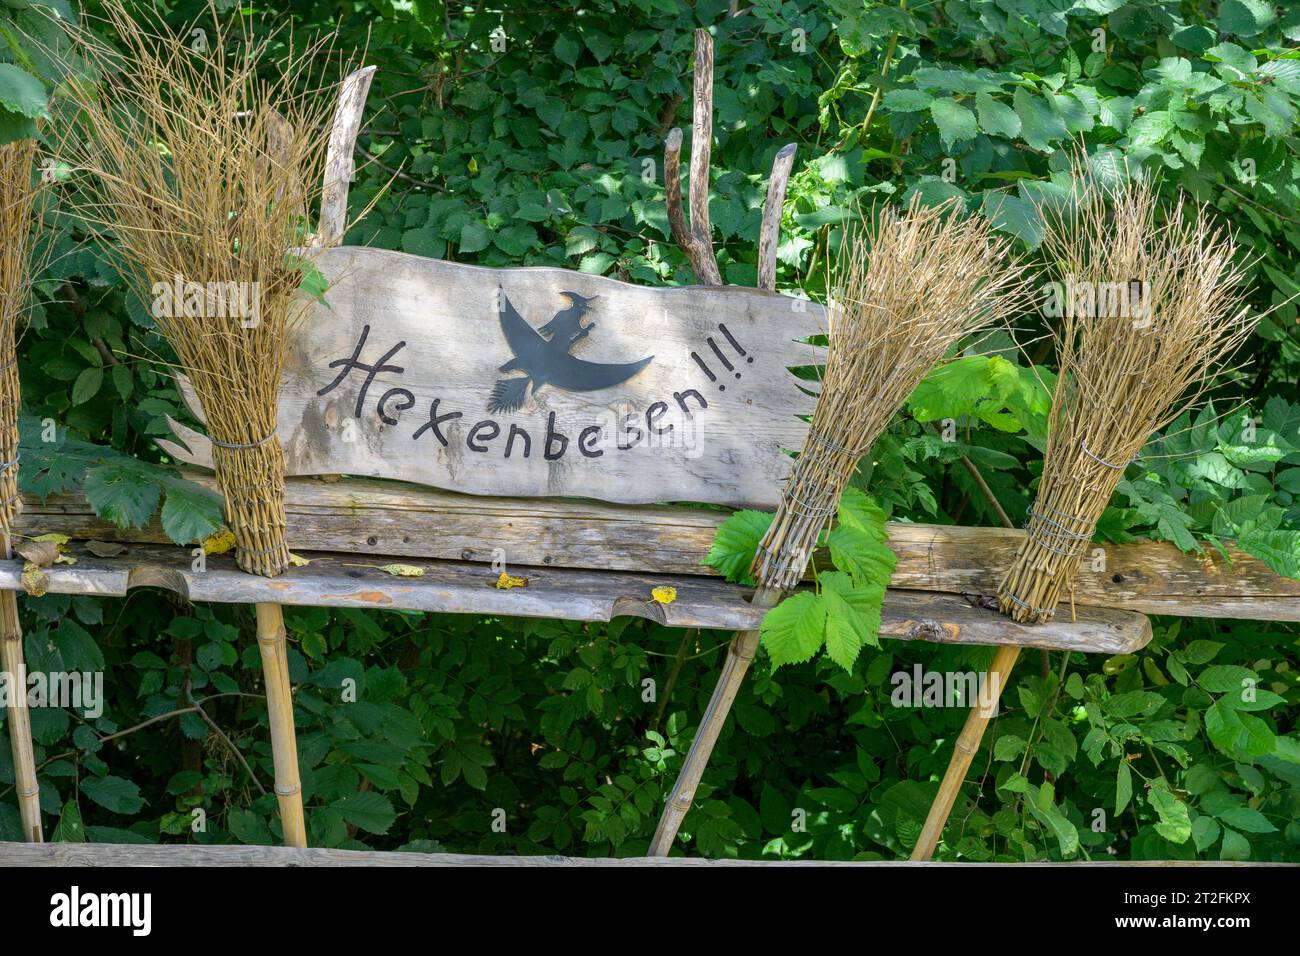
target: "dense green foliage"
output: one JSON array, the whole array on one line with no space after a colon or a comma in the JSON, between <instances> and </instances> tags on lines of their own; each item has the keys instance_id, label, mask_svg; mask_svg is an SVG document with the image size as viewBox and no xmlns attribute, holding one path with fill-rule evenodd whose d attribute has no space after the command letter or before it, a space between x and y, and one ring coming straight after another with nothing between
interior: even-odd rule
<instances>
[{"instance_id":1,"label":"dense green foliage","mask_svg":"<svg viewBox=\"0 0 1300 956\"><path fill-rule=\"evenodd\" d=\"M352 201L357 211L392 184L347 240L486 265L559 265L652 284L692 282L687 261L668 241L661 172L663 134L689 122L691 30L714 29L717 58L712 219L725 279L752 285L766 170L782 144L799 144L779 253L779 287L820 298L843 212L855 200L959 196L1033 249L1042 231L1032 202L1062 188L1071 143L1082 137L1103 172L1144 165L1235 223L1254 256L1258 306L1279 305L1300 291L1299 16L1261 0L944 0L930 4L760 0L731 20L724 0L607 0L547 5L296 1L274 9L298 33L339 30L339 51L368 44L366 61L378 64ZM711 688L727 634L676 631L624 618L606 627L356 611L288 611L302 768L313 845L622 855L643 851ZM1183 620L1158 622L1154 642L1141 653L1105 660L1065 654L1023 661L948 828L943 859L1182 858L1300 860L1300 753L1296 626ZM23 600L31 669L105 671L104 714L45 708L32 711L44 803L59 839L272 842L278 831L257 653L247 610L171 604L137 593L124 603L58 596ZM833 858L906 855L918 831L966 706L896 706L897 674L980 671L989 651L884 642L849 655L824 626L818 642L803 632L780 668L765 655L744 687L682 832L692 853ZM138 357L166 354L143 305L126 294L111 254L82 243L76 224L50 213L53 256L20 355L28 427L22 480L35 493L82 485L100 512L136 524L158 506L177 540L191 540L213 524L212 505L155 464L166 417L187 418L164 368ZM1294 304L1281 304L1214 388L1214 407L1168 429L1131 468L1100 528L1103 541L1150 534L1191 550L1229 537L1291 577L1300 572L1300 348ZM992 525L998 517L958 460L974 461L1008 515L1023 515L1040 468L1052 355L1024 328L1027 358L1006 333L929 377L854 478L894 519ZM34 33L49 35L25 0L8 0L0 9L0 135L15 136L42 112L31 83L56 75ZM0 746L0 839L17 836L8 745ZM178 27L202 12L191 1L168 5ZM43 419L59 426L53 449L35 433Z\"/></svg>"}]
</instances>

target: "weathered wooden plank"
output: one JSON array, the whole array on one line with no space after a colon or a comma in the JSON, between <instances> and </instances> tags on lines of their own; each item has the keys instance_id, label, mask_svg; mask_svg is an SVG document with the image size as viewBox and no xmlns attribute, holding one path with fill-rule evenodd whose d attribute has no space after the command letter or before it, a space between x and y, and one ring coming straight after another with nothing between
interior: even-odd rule
<instances>
[{"instance_id":1,"label":"weathered wooden plank","mask_svg":"<svg viewBox=\"0 0 1300 956\"><path fill-rule=\"evenodd\" d=\"M1044 864L995 864L894 861L797 861L710 859L695 857L576 858L557 856L497 856L387 851L359 851L319 848L225 845L164 845L65 843L36 844L0 842L0 866L25 867L165 866L174 867L284 866L415 867L454 866L592 867L725 867L748 866L787 867L919 867L1040 866ZM1049 866L1117 867L1212 866L1233 865L1215 861L1091 861L1045 864ZM1243 863L1234 865L1285 866L1290 864Z\"/></svg>"},{"instance_id":2,"label":"weathered wooden plank","mask_svg":"<svg viewBox=\"0 0 1300 956\"><path fill-rule=\"evenodd\" d=\"M606 621L619 616L638 616L669 626L742 630L758 627L764 610L748 603L752 590L694 575L664 576L619 572L513 566L509 572L527 579L527 587L497 588L497 573L484 564L406 558L403 563L423 570L420 576L395 576L379 569L381 562L354 555L303 553L312 562L271 580L238 571L230 557L210 556L201 571L194 568L188 549L135 544L123 557L99 558L75 544L68 550L77 563L45 568L48 592L123 597L131 588L149 586L169 588L196 602L239 603L271 602L284 605L367 608ZM1075 623L1064 612L1059 621L1037 626L1020 625L992 610L973 606L961 596L890 590L882 612L881 637L951 644L1009 644L1110 654L1130 652L1148 643L1152 633L1145 615L1112 609L1082 608ZM0 588L21 588L22 561L0 562ZM675 588L675 599L665 604L653 599L653 589L666 585Z\"/></svg>"},{"instance_id":3,"label":"weathered wooden plank","mask_svg":"<svg viewBox=\"0 0 1300 956\"><path fill-rule=\"evenodd\" d=\"M326 482L312 478L287 481L288 540L291 547L379 555L489 561L499 557L511 564L602 569L674 575L714 573L700 564L726 511L682 506L615 506L592 501L495 498L463 495L394 482L354 479ZM1143 542L1102 546L1103 569L1091 554L1074 582L1078 605L1122 608L1151 614L1300 621L1300 582L1280 577L1258 560L1228 545L1232 567L1216 552L1187 556L1165 542ZM892 588L991 595L1015 554L1022 532L1000 529L890 523L890 545L899 557ZM163 544L167 539L157 521L143 529L124 530L97 518L81 496L53 496L45 503L27 498L16 529L21 533L59 532L80 538ZM197 471L189 477L213 488L212 476Z\"/></svg>"},{"instance_id":4,"label":"weathered wooden plank","mask_svg":"<svg viewBox=\"0 0 1300 956\"><path fill-rule=\"evenodd\" d=\"M486 269L376 249L345 247L323 251L317 264L331 282L326 306L313 306L290 344L277 424L289 475L342 474L399 479L474 494L520 496L575 496L627 503L686 500L741 506L775 507L792 462L786 450L801 450L814 401L789 369L818 363L823 349L799 341L826 330L822 306L758 290L723 287L648 288L554 268ZM210 464L210 447L189 432L187 461Z\"/></svg>"}]
</instances>

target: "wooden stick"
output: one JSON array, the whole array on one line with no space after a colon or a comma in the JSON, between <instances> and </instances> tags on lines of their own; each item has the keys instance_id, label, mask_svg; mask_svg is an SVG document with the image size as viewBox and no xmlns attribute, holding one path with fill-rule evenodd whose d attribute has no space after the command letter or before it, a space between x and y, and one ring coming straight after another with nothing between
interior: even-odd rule
<instances>
[{"instance_id":1,"label":"wooden stick","mask_svg":"<svg viewBox=\"0 0 1300 956\"><path fill-rule=\"evenodd\" d=\"M665 142L665 199L667 214L673 239L693 263L690 234L687 228L681 194L680 171L680 153L683 140L682 130L676 126L669 133Z\"/></svg>"},{"instance_id":2,"label":"wooden stick","mask_svg":"<svg viewBox=\"0 0 1300 956\"><path fill-rule=\"evenodd\" d=\"M262 660L272 744L276 791L285 846L307 847L306 830L299 774L291 689L289 680L285 630L281 605L262 602L256 605L257 638Z\"/></svg>"},{"instance_id":3,"label":"wooden stick","mask_svg":"<svg viewBox=\"0 0 1300 956\"><path fill-rule=\"evenodd\" d=\"M344 80L334 118L328 143L318 230L313 244L326 248L341 244L347 225L347 210L349 189L354 170L354 150L362 119L363 110L376 67L370 66L353 72Z\"/></svg>"},{"instance_id":4,"label":"wooden stick","mask_svg":"<svg viewBox=\"0 0 1300 956\"><path fill-rule=\"evenodd\" d=\"M780 149L775 157L769 182L761 226L758 256L757 288L775 292L776 259L779 241L782 212L797 145L789 144Z\"/></svg>"},{"instance_id":5,"label":"wooden stick","mask_svg":"<svg viewBox=\"0 0 1300 956\"><path fill-rule=\"evenodd\" d=\"M26 672L22 642L22 635L15 592L11 590L0 591L0 648L2 652L2 667L10 682L9 689L11 699L8 708L8 727L15 773L15 784L25 840L36 843L43 842L39 801L39 788L37 780L29 710L26 704Z\"/></svg>"},{"instance_id":6,"label":"wooden stick","mask_svg":"<svg viewBox=\"0 0 1300 956\"><path fill-rule=\"evenodd\" d=\"M754 629L736 633L728 648L727 655L717 684L666 804L646 856L659 857L667 856L683 820L690 808L703 773L742 682L759 647L761 631ZM755 594L752 603L762 607L773 607L780 598L780 592L761 588Z\"/></svg>"},{"instance_id":7,"label":"wooden stick","mask_svg":"<svg viewBox=\"0 0 1300 956\"><path fill-rule=\"evenodd\" d=\"M1020 646L1000 646L989 671L985 675L986 686L992 687L992 701L981 699L971 711L955 746L938 793L929 811L921 834L912 854L912 860L930 860L974 755L978 749L989 720L996 711L1001 692L1020 653ZM1008 529L1014 529L1014 525L976 466L968 457L963 455L961 462L998 515L1001 524ZM988 709L980 709L986 703Z\"/></svg>"},{"instance_id":8,"label":"wooden stick","mask_svg":"<svg viewBox=\"0 0 1300 956\"><path fill-rule=\"evenodd\" d=\"M711 36L707 30L697 29L694 36L695 46L691 171L689 187L690 223L688 228L681 198L680 157L683 135L680 127L669 131L665 144L665 200L672 237L687 257L700 285L723 285L711 244L711 225L708 202L712 123L713 49Z\"/></svg>"},{"instance_id":9,"label":"wooden stick","mask_svg":"<svg viewBox=\"0 0 1300 956\"><path fill-rule=\"evenodd\" d=\"M711 223L709 211L710 163L712 130L713 40L707 29L696 29L694 35L694 63L693 128L691 148L691 169L689 187L692 259L700 283L706 285L721 285L722 281L711 244Z\"/></svg>"},{"instance_id":10,"label":"wooden stick","mask_svg":"<svg viewBox=\"0 0 1300 956\"><path fill-rule=\"evenodd\" d=\"M990 688L991 698L982 698L971 710L955 745L954 752L910 859L914 861L929 861L932 856L973 758L979 747L988 723L996 712L1002 690L1007 684L1021 650L1020 646L1003 646L998 648L986 677L986 687Z\"/></svg>"}]
</instances>

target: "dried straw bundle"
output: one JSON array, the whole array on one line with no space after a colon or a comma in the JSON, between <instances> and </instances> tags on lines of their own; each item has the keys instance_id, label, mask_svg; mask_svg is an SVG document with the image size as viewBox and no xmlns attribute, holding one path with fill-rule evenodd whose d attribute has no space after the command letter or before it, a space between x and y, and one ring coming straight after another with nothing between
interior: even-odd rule
<instances>
[{"instance_id":1,"label":"dried straw bundle","mask_svg":"<svg viewBox=\"0 0 1300 956\"><path fill-rule=\"evenodd\" d=\"M806 443L784 491L772 523L757 552L751 572L759 586L752 600L757 606L772 607L802 579L819 536L833 518L841 496L858 463L924 375L963 338L1017 312L1028 299L1021 266L1008 260L1009 240L993 237L987 219L961 216L958 202L927 208L916 197L903 214L891 209L868 217L859 208L853 230L844 238L836 268L826 369ZM666 856L691 803L726 717L761 640L760 630L735 633L710 702L669 797L647 855Z\"/></svg>"},{"instance_id":2,"label":"dried straw bundle","mask_svg":"<svg viewBox=\"0 0 1300 956\"><path fill-rule=\"evenodd\" d=\"M18 418L20 395L16 350L18 325L30 302L34 228L33 215L40 184L32 170L38 144L32 138L0 145L0 531L8 542L12 521L22 505L17 486L19 447Z\"/></svg>"},{"instance_id":3,"label":"dried straw bundle","mask_svg":"<svg viewBox=\"0 0 1300 956\"><path fill-rule=\"evenodd\" d=\"M1042 209L1048 227L1043 250L1077 295L1053 332L1059 364L1043 472L1024 541L998 591L999 609L1021 622L1046 622L1052 618L1063 590L1072 581L1098 521L1125 470L1150 437L1198 399L1213 365L1235 352L1259 320L1244 307L1243 266L1235 261L1238 249L1229 230L1214 225L1203 207L1186 216L1180 204L1159 223L1161 208L1153 183L1142 177L1127 178L1114 186L1104 186L1076 161L1071 202Z\"/></svg>"},{"instance_id":4,"label":"dried straw bundle","mask_svg":"<svg viewBox=\"0 0 1300 956\"><path fill-rule=\"evenodd\" d=\"M1010 239L993 236L987 218L960 216L957 202L925 208L916 196L904 214L889 208L875 217L858 213L859 228L845 236L835 270L826 369L806 445L795 466L778 510L756 556L753 575L763 585L784 593L799 583L819 536L833 516L839 500L857 464L927 372L963 338L1004 320L1027 305L1028 293L1023 267L1009 259Z\"/></svg>"},{"instance_id":5,"label":"dried straw bundle","mask_svg":"<svg viewBox=\"0 0 1300 956\"><path fill-rule=\"evenodd\" d=\"M83 26L68 26L75 48L95 70L97 80L68 83L72 105L81 113L64 138L61 156L76 170L89 175L71 201L99 239L116 245L128 261L131 288L152 307L158 325L190 379L204 409L213 442L216 474L236 541L239 567L271 577L284 571L290 557L284 541L283 454L275 433L278 397L287 339L307 300L296 293L302 274L288 250L305 244L306 214L319 198L333 98L310 88L307 73L322 48L288 49L274 66L274 81L258 75L274 37L229 36L215 16L205 44L185 43L157 20L127 13L120 0L105 3L106 26L116 34L126 54L109 49Z\"/></svg>"}]
</instances>

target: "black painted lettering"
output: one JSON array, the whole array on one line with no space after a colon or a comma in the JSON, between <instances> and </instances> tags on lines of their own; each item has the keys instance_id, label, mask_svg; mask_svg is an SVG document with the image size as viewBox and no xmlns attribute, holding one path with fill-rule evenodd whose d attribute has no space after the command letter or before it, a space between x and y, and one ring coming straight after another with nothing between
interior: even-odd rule
<instances>
[{"instance_id":1,"label":"black painted lettering","mask_svg":"<svg viewBox=\"0 0 1300 956\"><path fill-rule=\"evenodd\" d=\"M605 451L591 447L601 438L602 427L598 425L592 425L583 429L579 436L578 443L580 452L586 457L597 458L603 455Z\"/></svg>"},{"instance_id":2,"label":"black painted lettering","mask_svg":"<svg viewBox=\"0 0 1300 956\"><path fill-rule=\"evenodd\" d=\"M361 362L360 357L366 343L370 329L368 324L363 327L361 335L351 357L330 362L327 367L342 369L331 383L318 391L317 396L324 396L339 386L354 368L368 373L358 395L353 416L360 418L367 392L378 372L393 372L401 375L405 367L385 363L406 345L405 341L400 341L383 355L378 362L372 365Z\"/></svg>"},{"instance_id":3,"label":"black painted lettering","mask_svg":"<svg viewBox=\"0 0 1300 956\"><path fill-rule=\"evenodd\" d=\"M415 403L414 395L409 390L402 388L392 388L385 392L378 401L376 409L381 421L388 425L398 425L398 419L387 414L386 407L390 398L400 396L401 400L394 405L393 412L400 412L412 408Z\"/></svg>"},{"instance_id":4,"label":"black painted lettering","mask_svg":"<svg viewBox=\"0 0 1300 956\"><path fill-rule=\"evenodd\" d=\"M674 426L670 424L665 427L657 427L656 422L668 411L668 404L659 400L648 407L645 416L647 431L653 435L662 435L672 430Z\"/></svg>"},{"instance_id":5,"label":"black painted lettering","mask_svg":"<svg viewBox=\"0 0 1300 956\"><path fill-rule=\"evenodd\" d=\"M522 457L526 459L529 457L531 449L531 438L528 432L512 422L507 440L504 458L510 458L516 435L522 436L523 441L523 453Z\"/></svg>"},{"instance_id":6,"label":"black painted lettering","mask_svg":"<svg viewBox=\"0 0 1300 956\"><path fill-rule=\"evenodd\" d=\"M707 409L708 403L699 391L693 389L689 389L683 392L674 392L673 396L682 411L689 417L692 414L686 402L686 397L693 396L698 403L700 410Z\"/></svg>"},{"instance_id":7,"label":"black painted lettering","mask_svg":"<svg viewBox=\"0 0 1300 956\"><path fill-rule=\"evenodd\" d=\"M447 413L438 415L438 409L441 399L435 399L430 406L429 421L420 426L412 436L412 440L418 440L426 430L432 430L434 435L445 448L449 445L448 441L442 432L440 426L442 422L462 417L464 413L458 412Z\"/></svg>"},{"instance_id":8,"label":"black painted lettering","mask_svg":"<svg viewBox=\"0 0 1300 956\"><path fill-rule=\"evenodd\" d=\"M635 416L630 413L621 418L619 422L620 430L617 442L618 449L624 451L628 450L640 443L644 436L642 431L633 423ZM623 437L635 432L635 437L631 438L630 442L624 443Z\"/></svg>"},{"instance_id":9,"label":"black painted lettering","mask_svg":"<svg viewBox=\"0 0 1300 956\"><path fill-rule=\"evenodd\" d=\"M490 441L500 434L500 427L494 420L485 420L477 423L471 428L467 438L467 445L470 451L484 453L490 450L484 445L478 444L475 439L483 432L482 440L485 442Z\"/></svg>"},{"instance_id":10,"label":"black painted lettering","mask_svg":"<svg viewBox=\"0 0 1300 956\"><path fill-rule=\"evenodd\" d=\"M555 430L555 423L556 413L551 412L548 417L547 427L544 446L544 458L548 461L555 461L560 459L566 452L569 440L566 436ZM558 451L552 452L552 444L558 442Z\"/></svg>"}]
</instances>

